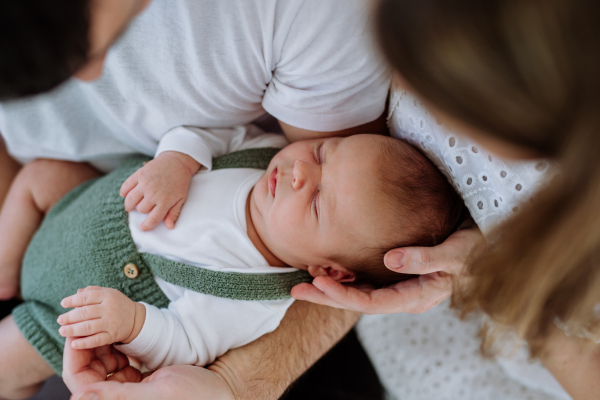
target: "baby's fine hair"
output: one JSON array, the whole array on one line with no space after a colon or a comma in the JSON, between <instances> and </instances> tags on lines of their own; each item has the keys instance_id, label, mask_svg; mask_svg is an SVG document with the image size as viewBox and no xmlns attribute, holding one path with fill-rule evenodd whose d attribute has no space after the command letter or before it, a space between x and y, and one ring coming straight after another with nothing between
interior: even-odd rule
<instances>
[{"instance_id":1,"label":"baby's fine hair","mask_svg":"<svg viewBox=\"0 0 600 400\"><path fill-rule=\"evenodd\" d=\"M409 246L434 246L441 243L456 230L462 221L467 218L468 212L461 198L451 186L448 180L432 162L415 147L395 138L378 136L379 153L376 174L378 178L378 188L385 199L385 209L389 216L387 226L381 228L380 248L362 248L360 257L336 257L336 260L356 273L356 281L369 283L379 287L392 284L411 277L388 270L383 263L383 257L391 249Z\"/></svg>"}]
</instances>

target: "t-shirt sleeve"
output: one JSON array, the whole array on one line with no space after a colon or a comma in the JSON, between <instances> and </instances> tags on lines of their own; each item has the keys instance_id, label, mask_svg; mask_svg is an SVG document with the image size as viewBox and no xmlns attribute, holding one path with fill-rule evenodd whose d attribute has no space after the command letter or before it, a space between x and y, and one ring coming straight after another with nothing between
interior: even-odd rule
<instances>
[{"instance_id":1,"label":"t-shirt sleeve","mask_svg":"<svg viewBox=\"0 0 600 400\"><path fill-rule=\"evenodd\" d=\"M265 110L286 124L305 129L320 131L335 131L360 125L375 120L384 112L386 99L390 83L390 72L378 50L370 24L371 2L364 0L307 0L290 16L282 11L275 28L273 45L274 59L272 79L267 88L262 103Z\"/></svg>"},{"instance_id":2,"label":"t-shirt sleeve","mask_svg":"<svg viewBox=\"0 0 600 400\"><path fill-rule=\"evenodd\" d=\"M143 303L146 309L146 319L138 337L128 344L116 346L120 351L141 361L151 370L170 365L194 365L203 366L211 363L218 357L230 349L242 346L277 328L288 307L293 303L293 299L273 301L246 301L226 299L186 290L181 298L169 304L168 309L162 309Z\"/></svg>"}]
</instances>

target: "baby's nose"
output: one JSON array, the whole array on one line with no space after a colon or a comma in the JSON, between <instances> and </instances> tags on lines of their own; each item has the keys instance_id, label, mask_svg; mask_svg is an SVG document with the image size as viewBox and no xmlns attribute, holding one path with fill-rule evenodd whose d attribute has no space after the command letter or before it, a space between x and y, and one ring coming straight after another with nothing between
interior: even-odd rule
<instances>
[{"instance_id":1,"label":"baby's nose","mask_svg":"<svg viewBox=\"0 0 600 400\"><path fill-rule=\"evenodd\" d=\"M295 160L293 167L292 175L293 173L292 181L292 185L295 190L301 189L307 182L310 178L311 173L309 164L301 160Z\"/></svg>"}]
</instances>

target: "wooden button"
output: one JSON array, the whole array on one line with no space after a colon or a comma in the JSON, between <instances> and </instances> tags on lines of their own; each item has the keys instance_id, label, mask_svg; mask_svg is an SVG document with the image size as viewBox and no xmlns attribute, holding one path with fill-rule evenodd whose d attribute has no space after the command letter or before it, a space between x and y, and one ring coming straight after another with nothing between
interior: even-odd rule
<instances>
[{"instance_id":1,"label":"wooden button","mask_svg":"<svg viewBox=\"0 0 600 400\"><path fill-rule=\"evenodd\" d=\"M124 273L128 278L133 279L137 277L139 273L139 270L137 266L131 263L128 263L124 268Z\"/></svg>"}]
</instances>

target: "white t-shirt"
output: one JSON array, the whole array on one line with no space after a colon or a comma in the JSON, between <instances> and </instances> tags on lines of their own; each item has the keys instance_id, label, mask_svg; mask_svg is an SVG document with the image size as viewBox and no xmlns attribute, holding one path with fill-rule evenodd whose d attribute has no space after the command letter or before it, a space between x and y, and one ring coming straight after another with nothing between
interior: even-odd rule
<instances>
[{"instance_id":1,"label":"white t-shirt","mask_svg":"<svg viewBox=\"0 0 600 400\"><path fill-rule=\"evenodd\" d=\"M0 130L12 155L23 161L38 157L91 161L104 170L112 169L126 155L134 153L155 154L159 140L168 132L182 126L215 128L245 125L267 112L289 125L311 130L332 131L359 125L376 119L383 113L390 79L388 70L377 53L369 24L370 0L153 0L145 11L133 21L128 30L109 51L103 75L98 81L87 83L72 79L51 93L0 105Z\"/></svg>"},{"instance_id":2,"label":"white t-shirt","mask_svg":"<svg viewBox=\"0 0 600 400\"><path fill-rule=\"evenodd\" d=\"M179 262L216 271L246 273L287 273L297 271L293 268L271 267L247 236L246 213L246 201L251 190L264 171L255 169L227 169L212 171L208 168L203 168L191 180L187 198L174 230L168 230L163 223L150 231L141 231L139 227L147 215L134 210L129 215L129 227L138 252L154 254ZM292 298L275 301L244 301L221 298L192 291L155 277L156 281L171 302L165 310L146 304L146 318L139 336L129 344L118 346L121 351L144 362L148 368L153 369L169 365L184 364L207 365L230 349L244 345L277 328L287 309L293 302ZM284 147L288 142L282 135L262 134L257 128L250 126L231 129L219 129L217 137L223 139L221 143L212 142L212 157L245 148L268 147ZM196 138L209 137L216 132L195 129Z\"/></svg>"}]
</instances>

